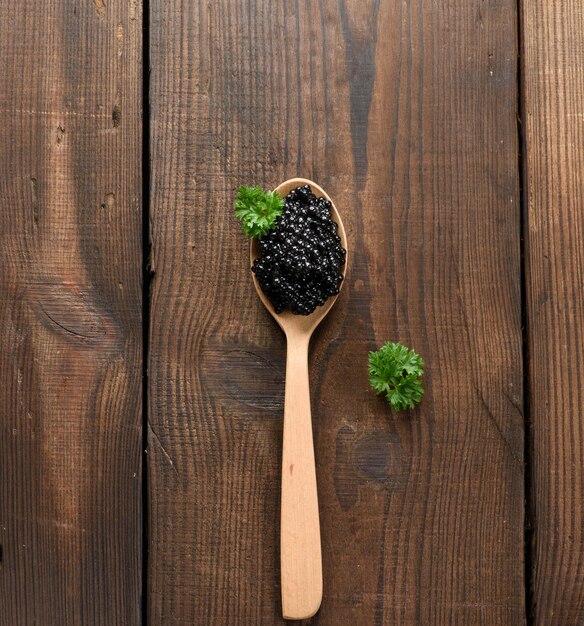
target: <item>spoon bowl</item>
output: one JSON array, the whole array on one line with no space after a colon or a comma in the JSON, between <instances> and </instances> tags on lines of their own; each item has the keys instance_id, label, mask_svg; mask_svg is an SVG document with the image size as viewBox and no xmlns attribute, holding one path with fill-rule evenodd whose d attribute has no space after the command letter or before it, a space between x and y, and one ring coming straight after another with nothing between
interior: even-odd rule
<instances>
[{"instance_id":1,"label":"spoon bowl","mask_svg":"<svg viewBox=\"0 0 584 626\"><path fill-rule=\"evenodd\" d=\"M252 276L255 288L263 304L277 322L287 336L291 332L311 335L333 306L339 294L329 297L324 305L317 307L309 316L297 315L287 311L276 313L271 303L262 290L253 271ZM341 245L347 252L342 270L343 280L340 285L341 290L344 283L348 260L347 240L345 230L340 215L337 210L334 203L327 193L317 184L307 179L301 178L294 178L281 183L275 190L283 199L293 189L299 186L309 185L316 196L321 196L331 202L331 215L333 220L338 226L338 234L341 240ZM250 259L252 266L255 259L260 256L259 240L254 238L250 245Z\"/></svg>"},{"instance_id":2,"label":"spoon bowl","mask_svg":"<svg viewBox=\"0 0 584 626\"><path fill-rule=\"evenodd\" d=\"M283 433L281 497L281 527L280 548L282 609L284 618L298 620L310 618L318 611L322 598L322 562L317 490L309 390L308 353L310 339L314 330L328 313L339 295L330 296L325 303L306 316L293 314L289 310L277 314L252 273L255 288L264 305L285 333L287 340L287 353ZM275 189L283 198L295 187L309 185L316 196L322 196L331 202L331 216L338 226L338 232L343 248L347 250L346 234L339 214L330 197L320 186L309 180L300 177L285 181ZM251 264L260 254L259 241L255 239L251 243L250 254ZM343 278L339 290L344 282L348 260L347 253L342 270Z\"/></svg>"}]
</instances>

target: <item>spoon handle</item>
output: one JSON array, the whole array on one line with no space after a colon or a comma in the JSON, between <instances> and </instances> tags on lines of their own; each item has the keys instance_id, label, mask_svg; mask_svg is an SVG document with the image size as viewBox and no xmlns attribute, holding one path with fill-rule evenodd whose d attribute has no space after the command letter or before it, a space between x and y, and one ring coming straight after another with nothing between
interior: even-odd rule
<instances>
[{"instance_id":1,"label":"spoon handle","mask_svg":"<svg viewBox=\"0 0 584 626\"><path fill-rule=\"evenodd\" d=\"M309 336L302 335L288 337L286 373L282 463L281 506L281 586L283 615L285 619L305 619L315 614L320 605L322 597L322 565L317 490L309 390L308 359Z\"/></svg>"}]
</instances>

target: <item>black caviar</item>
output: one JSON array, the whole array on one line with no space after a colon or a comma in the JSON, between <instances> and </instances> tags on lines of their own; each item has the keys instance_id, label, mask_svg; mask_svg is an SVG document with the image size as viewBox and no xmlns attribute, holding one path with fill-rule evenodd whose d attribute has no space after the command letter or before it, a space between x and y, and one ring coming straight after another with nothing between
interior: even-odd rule
<instances>
[{"instance_id":1,"label":"black caviar","mask_svg":"<svg viewBox=\"0 0 584 626\"><path fill-rule=\"evenodd\" d=\"M259 239L261 255L254 261L252 269L264 293L269 299L277 313L288 309L295 314L307 315L313 312L317 306L323 305L330 296L338 294L343 277L341 270L345 262L346 250L342 248L337 225L331 217L331 202L322 197L315 197L309 185L294 188L286 197L282 215L276 219L273 230Z\"/></svg>"}]
</instances>

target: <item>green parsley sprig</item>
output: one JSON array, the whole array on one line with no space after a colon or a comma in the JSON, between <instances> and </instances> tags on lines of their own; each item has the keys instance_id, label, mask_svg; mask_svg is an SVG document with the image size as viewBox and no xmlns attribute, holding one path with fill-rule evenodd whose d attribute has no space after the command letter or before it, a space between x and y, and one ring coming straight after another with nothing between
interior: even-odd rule
<instances>
[{"instance_id":1,"label":"green parsley sprig","mask_svg":"<svg viewBox=\"0 0 584 626\"><path fill-rule=\"evenodd\" d=\"M397 411L414 408L421 400L424 393L421 380L423 375L424 361L416 352L399 343L393 343L388 341L377 351L369 352L369 378L371 386L379 394L385 394L390 405Z\"/></svg>"},{"instance_id":2,"label":"green parsley sprig","mask_svg":"<svg viewBox=\"0 0 584 626\"><path fill-rule=\"evenodd\" d=\"M272 191L265 191L258 187L251 187L241 186L237 194L235 202L235 216L241 220L244 233L251 238L256 238L264 236L273 228L276 218L281 215L284 204L282 197L276 192Z\"/></svg>"}]
</instances>

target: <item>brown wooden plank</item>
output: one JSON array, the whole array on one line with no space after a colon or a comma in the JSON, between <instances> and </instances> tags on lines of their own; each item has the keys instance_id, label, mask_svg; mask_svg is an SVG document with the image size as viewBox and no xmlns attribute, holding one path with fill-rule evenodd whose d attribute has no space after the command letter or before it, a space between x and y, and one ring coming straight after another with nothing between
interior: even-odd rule
<instances>
[{"instance_id":1,"label":"brown wooden plank","mask_svg":"<svg viewBox=\"0 0 584 626\"><path fill-rule=\"evenodd\" d=\"M141 220L141 19L139 3L117 0L77 2L65 0L13 2L2 0L0 6L1 69L0 74L0 334L0 501L0 625L135 624L139 622L141 583Z\"/></svg>"},{"instance_id":2,"label":"brown wooden plank","mask_svg":"<svg viewBox=\"0 0 584 626\"><path fill-rule=\"evenodd\" d=\"M153 278L150 368L149 488L150 492L149 616L150 624L280 624L278 545L279 464L282 428L284 339L254 293L247 265L248 248L230 211L237 185L255 183L269 187L295 175L311 177L331 192L347 227L353 259L345 291L313 341L311 371L324 559L324 601L313 624L523 624L523 450L520 259L516 113L516 11L514 2L361 2L345 0L304 3L151 1L152 209ZM414 346L428 360L427 393L421 409L397 417L368 389L366 353L388 337Z\"/></svg>"},{"instance_id":3,"label":"brown wooden plank","mask_svg":"<svg viewBox=\"0 0 584 626\"><path fill-rule=\"evenodd\" d=\"M584 228L584 67L582 60L584 49L584 14L580 2L555 3L538 0L522 3L524 88L526 235L530 417L531 421L532 493L534 521L533 564L533 608L536 624L561 624L567 626L584 623L584 426L582 419L584 400L584 261L582 255Z\"/></svg>"}]
</instances>

